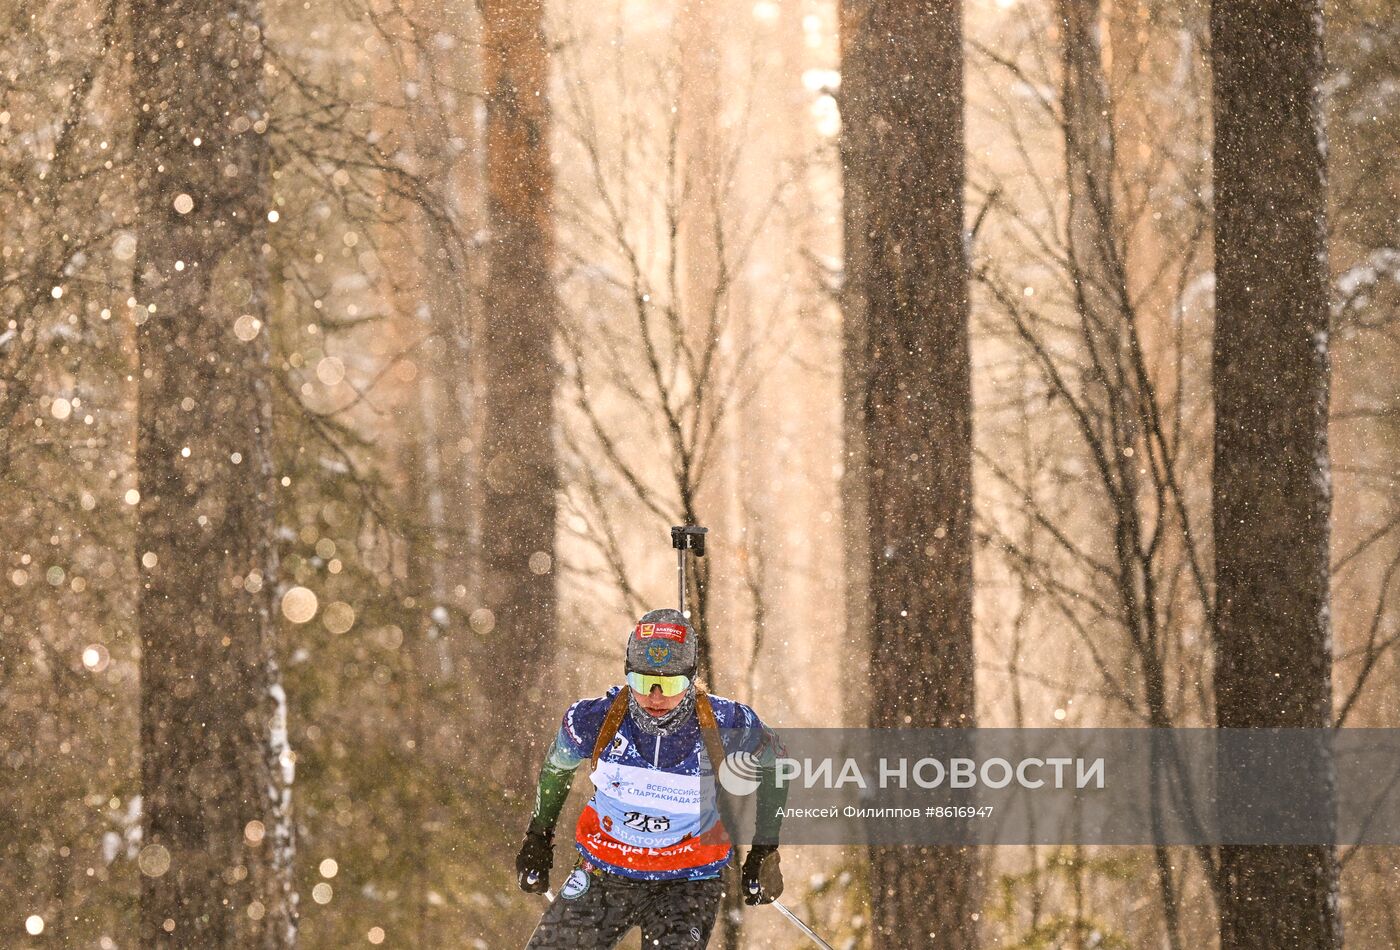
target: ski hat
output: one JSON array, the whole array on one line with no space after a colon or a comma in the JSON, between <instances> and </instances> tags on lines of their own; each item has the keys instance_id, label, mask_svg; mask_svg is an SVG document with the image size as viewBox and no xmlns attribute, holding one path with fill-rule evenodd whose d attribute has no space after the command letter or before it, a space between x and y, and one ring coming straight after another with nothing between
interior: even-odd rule
<instances>
[{"instance_id":1,"label":"ski hat","mask_svg":"<svg viewBox=\"0 0 1400 950\"><path fill-rule=\"evenodd\" d=\"M658 676L682 675L694 677L698 662L697 634L678 610L668 608L649 611L638 620L629 637L626 650L626 671Z\"/></svg>"}]
</instances>

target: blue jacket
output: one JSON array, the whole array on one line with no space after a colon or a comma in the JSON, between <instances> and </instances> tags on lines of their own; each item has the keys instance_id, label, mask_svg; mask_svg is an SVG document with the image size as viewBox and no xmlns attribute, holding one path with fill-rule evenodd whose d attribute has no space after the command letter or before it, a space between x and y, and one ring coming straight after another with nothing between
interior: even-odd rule
<instances>
[{"instance_id":1,"label":"blue jacket","mask_svg":"<svg viewBox=\"0 0 1400 950\"><path fill-rule=\"evenodd\" d=\"M595 790L576 827L576 844L586 860L611 873L646 880L694 879L717 876L730 857L731 847L717 811L713 769L695 716L668 736L651 736L640 729L628 714L591 775ZM614 686L603 697L579 700L568 708L548 756L546 767L568 773L590 759L605 716L622 687ZM710 696L726 756L743 751L770 763L777 750L776 737L747 705L722 697Z\"/></svg>"}]
</instances>

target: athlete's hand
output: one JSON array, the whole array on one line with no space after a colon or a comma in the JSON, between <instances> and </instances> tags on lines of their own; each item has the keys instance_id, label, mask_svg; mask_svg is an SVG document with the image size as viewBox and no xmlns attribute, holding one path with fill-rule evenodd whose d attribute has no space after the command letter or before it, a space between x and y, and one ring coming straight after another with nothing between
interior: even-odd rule
<instances>
[{"instance_id":1,"label":"athlete's hand","mask_svg":"<svg viewBox=\"0 0 1400 950\"><path fill-rule=\"evenodd\" d=\"M769 904L780 896L783 890L783 881L780 865L780 858L777 845L754 845L750 850L742 868L742 887L745 903L749 905Z\"/></svg>"},{"instance_id":2,"label":"athlete's hand","mask_svg":"<svg viewBox=\"0 0 1400 950\"><path fill-rule=\"evenodd\" d=\"M516 858L519 887L527 893L545 893L549 887L549 874L553 860L552 835L534 831L527 831Z\"/></svg>"}]
</instances>

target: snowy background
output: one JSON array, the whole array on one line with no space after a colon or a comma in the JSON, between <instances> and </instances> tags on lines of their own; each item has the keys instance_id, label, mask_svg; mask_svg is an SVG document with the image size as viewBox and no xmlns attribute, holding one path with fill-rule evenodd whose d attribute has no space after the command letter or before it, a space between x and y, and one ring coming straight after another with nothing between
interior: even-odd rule
<instances>
[{"instance_id":1,"label":"snowy background","mask_svg":"<svg viewBox=\"0 0 1400 950\"><path fill-rule=\"evenodd\" d=\"M543 904L515 889L514 858L543 749L568 702L617 684L631 620L676 598L668 527L692 520L711 528L697 607L713 692L750 702L776 728L866 724L871 695L862 494L847 451L857 408L842 394L850 299L843 199L842 10L826 0L611 0L546 5L394 0L133 3L0 1L0 894L0 946L286 946L292 913L300 946L506 947L523 945ZM1212 726L1212 90L1207 4L1135 0L1071 3L1093 28L1066 41L1065 0L967 0L962 25L971 348L974 719L988 726ZM1326 6L1327 264L1330 283L1330 484L1331 720L1347 726L1394 726L1400 706L1400 335L1399 29L1390 0L1354 0ZM1219 925L1203 860L1189 849L1061 847L985 849L973 919L986 947L1215 946ZM836 946L953 946L916 935L871 940L871 867L862 848L785 848L786 900ZM1343 855L1338 902L1353 947L1400 946L1395 853L1371 847ZM143 792L170 779L222 843L183 866L178 838L154 840ZM185 872L224 936L188 938L151 909ZM715 945L799 947L803 938L770 910L752 911ZM587 780L578 777L557 841L555 877L562 881ZM1076 412L1126 406L1154 421L1083 425ZM1147 526L1123 555L1125 522Z\"/></svg>"}]
</instances>

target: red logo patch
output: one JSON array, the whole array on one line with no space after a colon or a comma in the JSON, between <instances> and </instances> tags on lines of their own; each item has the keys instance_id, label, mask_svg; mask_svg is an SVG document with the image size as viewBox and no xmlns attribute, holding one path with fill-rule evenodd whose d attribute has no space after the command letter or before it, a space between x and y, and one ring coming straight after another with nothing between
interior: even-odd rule
<instances>
[{"instance_id":1,"label":"red logo patch","mask_svg":"<svg viewBox=\"0 0 1400 950\"><path fill-rule=\"evenodd\" d=\"M638 625L636 629L638 638L643 639L661 638L681 643L685 642L687 628L681 625L666 623L647 623Z\"/></svg>"}]
</instances>

